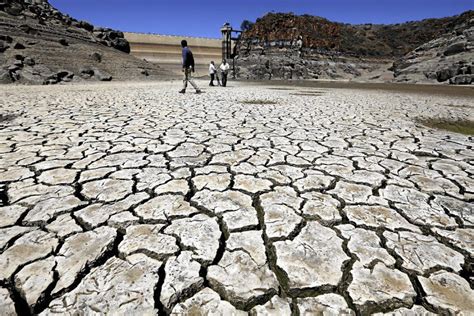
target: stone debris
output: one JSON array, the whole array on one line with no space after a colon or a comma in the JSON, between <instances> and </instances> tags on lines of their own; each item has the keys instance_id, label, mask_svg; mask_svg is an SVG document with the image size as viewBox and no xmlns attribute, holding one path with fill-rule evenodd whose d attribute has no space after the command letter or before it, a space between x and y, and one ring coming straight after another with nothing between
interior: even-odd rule
<instances>
[{"instance_id":1,"label":"stone debris","mask_svg":"<svg viewBox=\"0 0 474 316\"><path fill-rule=\"evenodd\" d=\"M318 89L318 98L296 95L291 91L236 82L231 95L213 89L198 97L178 98L168 85L140 83L43 87L9 86L0 110L14 118L0 121L0 315L16 314L28 309L33 314L225 315L324 315L384 313L388 315L435 314L471 314L474 207L472 140L469 136L425 128L414 121L419 117L464 118L469 98L405 93L398 99L380 90ZM244 104L244 100L270 100L277 104ZM294 86L293 91L317 91Z\"/></svg>"}]
</instances>

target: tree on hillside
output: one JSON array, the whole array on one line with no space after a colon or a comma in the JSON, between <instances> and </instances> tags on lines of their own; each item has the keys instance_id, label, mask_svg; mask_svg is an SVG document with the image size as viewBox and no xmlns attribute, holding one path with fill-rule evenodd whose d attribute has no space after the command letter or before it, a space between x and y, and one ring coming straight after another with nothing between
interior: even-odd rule
<instances>
[{"instance_id":1,"label":"tree on hillside","mask_svg":"<svg viewBox=\"0 0 474 316\"><path fill-rule=\"evenodd\" d=\"M250 30L253 27L254 23L248 20L244 20L241 24L242 25L240 27L243 32Z\"/></svg>"}]
</instances>

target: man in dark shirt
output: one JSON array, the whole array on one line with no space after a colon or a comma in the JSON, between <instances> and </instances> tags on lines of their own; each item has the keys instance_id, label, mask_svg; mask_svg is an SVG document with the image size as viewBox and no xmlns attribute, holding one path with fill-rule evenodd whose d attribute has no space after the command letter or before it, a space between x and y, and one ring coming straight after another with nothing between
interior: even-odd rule
<instances>
[{"instance_id":1,"label":"man in dark shirt","mask_svg":"<svg viewBox=\"0 0 474 316\"><path fill-rule=\"evenodd\" d=\"M195 64L192 52L191 51L188 47L187 41L182 39L181 43L182 49L182 70L184 74L183 83L183 89L178 92L183 93L185 93L187 86L188 81L194 88L195 89L197 94L201 93L201 91L197 86L192 78L192 74L195 70Z\"/></svg>"}]
</instances>

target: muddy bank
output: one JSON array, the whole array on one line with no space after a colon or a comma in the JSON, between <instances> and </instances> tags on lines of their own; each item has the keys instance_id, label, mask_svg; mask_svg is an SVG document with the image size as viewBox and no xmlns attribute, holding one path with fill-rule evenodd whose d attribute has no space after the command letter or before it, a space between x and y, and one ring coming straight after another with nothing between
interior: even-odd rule
<instances>
[{"instance_id":1,"label":"muddy bank","mask_svg":"<svg viewBox=\"0 0 474 316\"><path fill-rule=\"evenodd\" d=\"M384 83L367 83L357 82L335 81L321 81L303 80L287 81L281 80L283 81L240 81L242 82L260 85L288 88L294 88L295 90L299 88L315 88L338 89L351 89L374 90L386 91L404 93L414 93L451 96L468 97L474 97L474 87L470 86L458 86L436 85L414 84Z\"/></svg>"}]
</instances>

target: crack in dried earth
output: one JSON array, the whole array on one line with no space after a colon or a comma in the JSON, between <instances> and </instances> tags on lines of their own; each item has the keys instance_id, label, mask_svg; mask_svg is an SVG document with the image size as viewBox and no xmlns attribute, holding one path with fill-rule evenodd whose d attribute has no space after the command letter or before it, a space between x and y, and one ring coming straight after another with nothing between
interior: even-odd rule
<instances>
[{"instance_id":1,"label":"crack in dried earth","mask_svg":"<svg viewBox=\"0 0 474 316\"><path fill-rule=\"evenodd\" d=\"M86 95L82 85L45 87L8 87L8 96L0 99L0 119L0 315L90 314L221 315L406 314L474 314L474 156L472 136L425 128L417 123L420 117L429 120L473 120L474 113L464 106L470 99L345 89L300 90L236 84L231 90L213 89L202 95L178 96L168 83L119 83L88 86ZM0 87L0 94L7 95L4 87Z\"/></svg>"}]
</instances>

